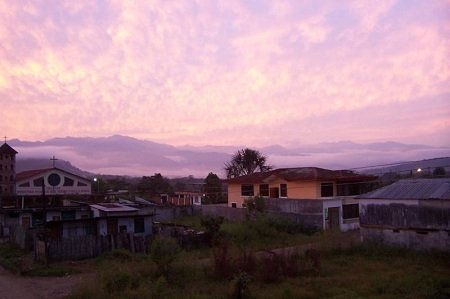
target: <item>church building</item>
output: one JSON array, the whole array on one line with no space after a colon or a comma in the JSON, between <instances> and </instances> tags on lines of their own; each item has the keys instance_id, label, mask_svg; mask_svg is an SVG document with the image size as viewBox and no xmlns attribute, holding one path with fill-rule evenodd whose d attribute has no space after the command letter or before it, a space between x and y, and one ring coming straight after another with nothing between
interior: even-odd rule
<instances>
[{"instance_id":1,"label":"church building","mask_svg":"<svg viewBox=\"0 0 450 299\"><path fill-rule=\"evenodd\" d=\"M91 182L87 179L70 173L64 170L55 167L52 168L33 170L22 172L17 174L16 193L19 196L48 195L46 196L55 195L91 195Z\"/></svg>"}]
</instances>

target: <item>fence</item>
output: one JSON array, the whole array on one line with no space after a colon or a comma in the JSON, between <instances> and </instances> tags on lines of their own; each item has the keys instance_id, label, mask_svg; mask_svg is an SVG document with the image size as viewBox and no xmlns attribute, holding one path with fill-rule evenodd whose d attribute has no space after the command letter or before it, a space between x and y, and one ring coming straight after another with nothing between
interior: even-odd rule
<instances>
[{"instance_id":1,"label":"fence","mask_svg":"<svg viewBox=\"0 0 450 299\"><path fill-rule=\"evenodd\" d=\"M46 241L37 239L35 242L35 260L43 262L52 262L68 260L82 259L95 257L115 249L125 249L133 252L148 252L151 242L151 236L136 236L133 234L121 234L117 235L95 236L93 235L79 236L68 238L49 239Z\"/></svg>"},{"instance_id":2,"label":"fence","mask_svg":"<svg viewBox=\"0 0 450 299\"><path fill-rule=\"evenodd\" d=\"M45 229L31 229L25 228L21 226L12 226L8 228L9 233L8 238L9 236L9 242L15 244L21 248L29 251L33 251L34 249L34 241L36 238L36 236L45 232Z\"/></svg>"}]
</instances>

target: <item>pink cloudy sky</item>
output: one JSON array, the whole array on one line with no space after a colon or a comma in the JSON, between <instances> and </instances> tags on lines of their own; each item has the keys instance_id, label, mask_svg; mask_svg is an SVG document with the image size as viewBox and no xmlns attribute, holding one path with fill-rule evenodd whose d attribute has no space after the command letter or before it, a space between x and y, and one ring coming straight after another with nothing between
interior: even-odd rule
<instances>
[{"instance_id":1,"label":"pink cloudy sky","mask_svg":"<svg viewBox=\"0 0 450 299\"><path fill-rule=\"evenodd\" d=\"M450 1L264 1L260 0L240 1L46 1L0 1L0 133L12 138L27 140L42 140L59 136L105 136L119 134L177 145L233 144L259 146L273 144L290 145L328 141L352 140L357 142L394 141L445 146L450 144Z\"/></svg>"}]
</instances>

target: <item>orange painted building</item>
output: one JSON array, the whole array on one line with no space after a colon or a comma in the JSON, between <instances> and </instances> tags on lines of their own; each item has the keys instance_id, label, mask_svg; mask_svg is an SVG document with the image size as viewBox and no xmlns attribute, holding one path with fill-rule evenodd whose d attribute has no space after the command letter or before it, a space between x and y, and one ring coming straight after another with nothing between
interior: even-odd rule
<instances>
[{"instance_id":1,"label":"orange painted building","mask_svg":"<svg viewBox=\"0 0 450 299\"><path fill-rule=\"evenodd\" d=\"M331 170L314 167L302 167L300 168L283 168L261 173L257 173L230 179L228 181L228 206L240 208L244 206L245 199L256 196L260 196L270 198L281 198L295 200L310 199L326 199L349 196L358 195L365 192L365 183L372 181L377 177L362 175L346 170Z\"/></svg>"}]
</instances>

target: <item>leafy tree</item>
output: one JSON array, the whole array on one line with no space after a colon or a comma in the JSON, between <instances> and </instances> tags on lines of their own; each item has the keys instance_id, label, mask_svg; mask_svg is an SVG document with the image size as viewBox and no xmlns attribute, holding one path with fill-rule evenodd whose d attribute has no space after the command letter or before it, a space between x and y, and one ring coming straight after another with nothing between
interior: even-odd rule
<instances>
[{"instance_id":1,"label":"leafy tree","mask_svg":"<svg viewBox=\"0 0 450 299\"><path fill-rule=\"evenodd\" d=\"M186 187L187 188L185 183L183 182L177 181L173 186L174 190L178 192L186 191Z\"/></svg>"},{"instance_id":2,"label":"leafy tree","mask_svg":"<svg viewBox=\"0 0 450 299\"><path fill-rule=\"evenodd\" d=\"M226 163L224 168L226 172L227 178L231 178L249 174L256 172L263 172L271 170L272 166L266 164L267 157L262 154L259 151L247 148L237 151L232 157L231 161Z\"/></svg>"},{"instance_id":3,"label":"leafy tree","mask_svg":"<svg viewBox=\"0 0 450 299\"><path fill-rule=\"evenodd\" d=\"M204 184L205 202L208 203L218 203L222 202L223 198L222 193L222 182L220 178L215 174L211 172L210 172L204 181L205 185Z\"/></svg>"},{"instance_id":4,"label":"leafy tree","mask_svg":"<svg viewBox=\"0 0 450 299\"><path fill-rule=\"evenodd\" d=\"M433 172L433 176L445 176L446 174L445 168L443 167L436 167Z\"/></svg>"},{"instance_id":5,"label":"leafy tree","mask_svg":"<svg viewBox=\"0 0 450 299\"><path fill-rule=\"evenodd\" d=\"M142 177L141 181L139 182L137 187L138 191L149 194L151 196L155 196L161 194L167 193L168 194L173 193L173 189L168 179L163 177L160 173L156 173L156 174L150 177L146 176Z\"/></svg>"}]
</instances>

